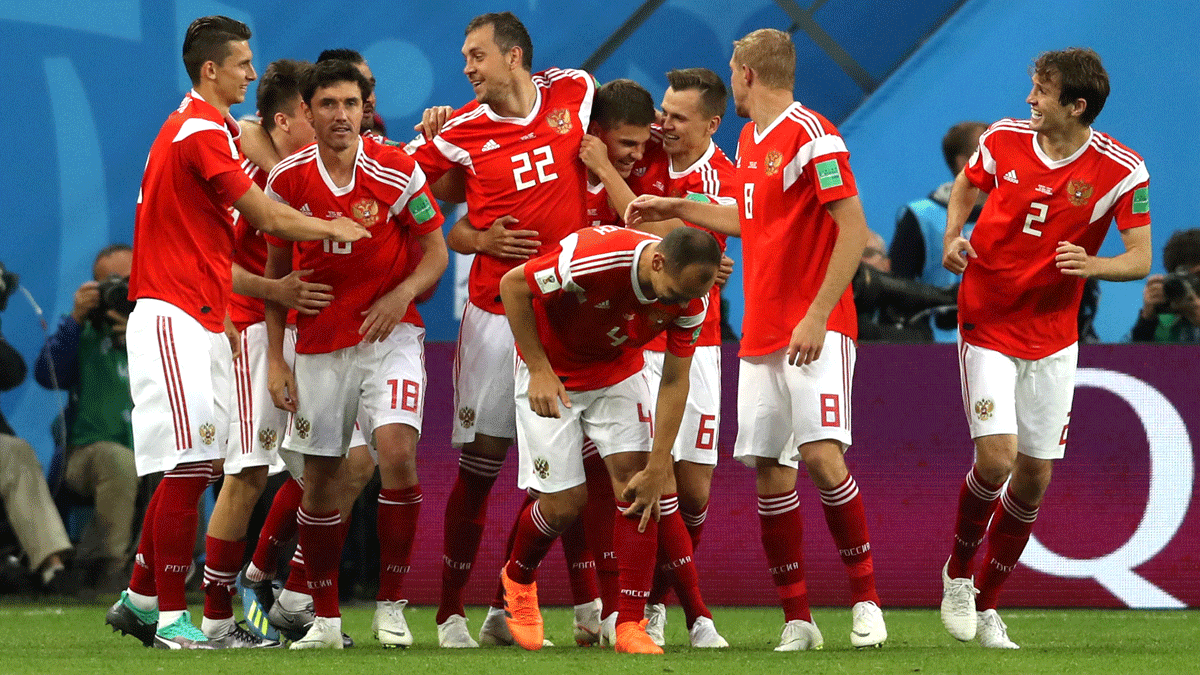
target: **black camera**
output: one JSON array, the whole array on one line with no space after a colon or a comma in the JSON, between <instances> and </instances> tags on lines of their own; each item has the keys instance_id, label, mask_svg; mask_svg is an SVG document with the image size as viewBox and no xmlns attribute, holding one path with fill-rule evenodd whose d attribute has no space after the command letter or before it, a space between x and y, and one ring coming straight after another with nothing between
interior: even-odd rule
<instances>
[{"instance_id":1,"label":"black camera","mask_svg":"<svg viewBox=\"0 0 1200 675\"><path fill-rule=\"evenodd\" d=\"M18 275L10 271L0 262L0 311L6 309L10 297L15 293L19 286L19 279Z\"/></svg>"},{"instance_id":2,"label":"black camera","mask_svg":"<svg viewBox=\"0 0 1200 675\"><path fill-rule=\"evenodd\" d=\"M1166 306L1185 299L1191 295L1200 295L1200 277L1186 268L1181 268L1176 271L1166 275L1163 280L1163 290Z\"/></svg>"},{"instance_id":3,"label":"black camera","mask_svg":"<svg viewBox=\"0 0 1200 675\"><path fill-rule=\"evenodd\" d=\"M135 302L129 299L129 282L128 277L114 274L100 281L98 286L99 298L99 304L89 312L89 318L98 330L104 325L112 323L112 319L108 315L108 310L114 310L119 314L127 317L133 310Z\"/></svg>"}]
</instances>

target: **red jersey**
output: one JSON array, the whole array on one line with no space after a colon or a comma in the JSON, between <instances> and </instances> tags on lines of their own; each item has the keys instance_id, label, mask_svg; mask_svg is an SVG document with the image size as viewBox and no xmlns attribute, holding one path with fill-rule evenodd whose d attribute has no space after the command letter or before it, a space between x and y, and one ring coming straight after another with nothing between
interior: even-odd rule
<instances>
[{"instance_id":1,"label":"red jersey","mask_svg":"<svg viewBox=\"0 0 1200 675\"><path fill-rule=\"evenodd\" d=\"M241 168L240 129L235 121L207 103L193 89L163 125L150 150L143 176L135 216L134 250L129 293L131 299L156 298L181 308L209 331L222 332L232 286L231 263L233 244L233 206L254 184Z\"/></svg>"},{"instance_id":2,"label":"red jersey","mask_svg":"<svg viewBox=\"0 0 1200 675\"><path fill-rule=\"evenodd\" d=\"M634 230L608 226L581 230L562 239L559 249L525 263L525 278L535 297L533 302L539 338L553 368L568 390L585 391L611 386L637 373L644 366L643 346L665 329L670 353L683 357L692 356L708 304L707 297L694 300L685 305L665 304L646 298L637 277L638 262L645 247L660 238Z\"/></svg>"},{"instance_id":3,"label":"red jersey","mask_svg":"<svg viewBox=\"0 0 1200 675\"><path fill-rule=\"evenodd\" d=\"M970 259L958 292L959 322L963 341L1019 358L1039 360L1078 341L1077 317L1085 279L1062 274L1054 263L1059 242L1068 241L1096 255L1114 218L1120 230L1150 225L1147 167L1140 156L1105 134L1092 130L1088 142L1070 157L1052 161L1042 149L1028 121L1007 119L992 124L964 171L971 183L989 195L969 240L979 257Z\"/></svg>"},{"instance_id":4,"label":"red jersey","mask_svg":"<svg viewBox=\"0 0 1200 675\"><path fill-rule=\"evenodd\" d=\"M410 271L406 250L407 234L418 237L438 229L444 221L420 168L401 149L360 140L355 158L354 176L349 184L340 188L332 182L322 162L315 142L280 162L271 173L266 194L304 212L329 220L346 215L370 230L372 236L348 244L329 241L295 242L293 268L314 270L307 280L332 286L333 302L314 316L297 316L297 353L327 353L358 344L362 338L358 331L370 306L406 278ZM410 304L403 321L419 326L423 325L414 304ZM294 245L270 238L271 245Z\"/></svg>"},{"instance_id":5,"label":"red jersey","mask_svg":"<svg viewBox=\"0 0 1200 675\"><path fill-rule=\"evenodd\" d=\"M646 194L663 196L666 192L669 159L662 147L662 131L657 125L651 127L651 136L645 146L642 158L635 163L626 182L635 196ZM603 183L594 185L589 182L587 189L587 223L590 228L605 225L623 226L623 213L617 213L608 198L607 191Z\"/></svg>"},{"instance_id":6,"label":"red jersey","mask_svg":"<svg viewBox=\"0 0 1200 675\"><path fill-rule=\"evenodd\" d=\"M537 95L532 112L525 118L500 117L487 104L471 103L456 111L432 141L420 136L405 147L434 183L455 164L463 167L466 173L466 197L469 221L474 228L486 231L500 216L511 215L519 220L515 228L539 231L540 254L553 249L559 240L585 225L586 169L578 157L582 140L589 123L596 82L585 71L551 69L532 76ZM468 282L470 302L487 311L503 315L498 283L505 272L522 262L478 254L474 259Z\"/></svg>"},{"instance_id":7,"label":"red jersey","mask_svg":"<svg viewBox=\"0 0 1200 675\"><path fill-rule=\"evenodd\" d=\"M235 211L234 218L234 245L232 261L251 273L261 276L264 271L267 253L267 245L262 233L253 227ZM262 321L264 317L264 303L262 299L242 295L235 292L230 295L229 314L236 328L241 332L248 326ZM241 167L254 183L265 190L267 183L267 174L248 159L243 159Z\"/></svg>"},{"instance_id":8,"label":"red jersey","mask_svg":"<svg viewBox=\"0 0 1200 675\"><path fill-rule=\"evenodd\" d=\"M849 152L833 124L822 116L795 102L765 129L759 132L751 121L743 128L738 144L737 173L742 189L738 196L743 245L743 281L746 300L740 356L763 356L787 347L795 326L803 319L824 280L839 229L825 204L857 195L856 184L848 162ZM826 329L857 338L857 317L849 284L829 316Z\"/></svg>"},{"instance_id":9,"label":"red jersey","mask_svg":"<svg viewBox=\"0 0 1200 675\"><path fill-rule=\"evenodd\" d=\"M666 195L722 205L736 206L738 187L736 169L733 164L716 144L710 140L709 149L694 163L677 171L668 165L668 181ZM714 285L708 297L709 310L696 346L712 346L721 344L720 309L720 288ZM665 337L661 336L646 347L655 351L664 351L666 347ZM727 235L710 232L725 251Z\"/></svg>"}]
</instances>

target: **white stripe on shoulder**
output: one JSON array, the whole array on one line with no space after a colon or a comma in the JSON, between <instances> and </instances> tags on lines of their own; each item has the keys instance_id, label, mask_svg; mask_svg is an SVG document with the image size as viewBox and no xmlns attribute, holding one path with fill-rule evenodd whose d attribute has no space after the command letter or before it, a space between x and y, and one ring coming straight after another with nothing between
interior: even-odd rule
<instances>
[{"instance_id":1,"label":"white stripe on shoulder","mask_svg":"<svg viewBox=\"0 0 1200 675\"><path fill-rule=\"evenodd\" d=\"M273 168L268 177L268 182L273 181L278 174L298 166L315 161L317 154L317 146L313 144L283 159Z\"/></svg>"},{"instance_id":2,"label":"white stripe on shoulder","mask_svg":"<svg viewBox=\"0 0 1200 675\"><path fill-rule=\"evenodd\" d=\"M1089 222L1094 222L1109 212L1112 208L1124 195L1133 190L1139 185L1149 180L1149 174L1144 162L1141 162L1122 180L1096 202Z\"/></svg>"},{"instance_id":3,"label":"white stripe on shoulder","mask_svg":"<svg viewBox=\"0 0 1200 675\"><path fill-rule=\"evenodd\" d=\"M809 141L801 146L790 162L784 167L783 188L786 192L799 179L808 163L815 159L829 155L849 152L841 136L833 134L826 134Z\"/></svg>"}]
</instances>

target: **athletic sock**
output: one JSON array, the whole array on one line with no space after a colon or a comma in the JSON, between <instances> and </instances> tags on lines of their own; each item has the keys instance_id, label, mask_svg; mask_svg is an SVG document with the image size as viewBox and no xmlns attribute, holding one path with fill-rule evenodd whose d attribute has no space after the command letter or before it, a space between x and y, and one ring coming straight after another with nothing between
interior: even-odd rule
<instances>
[{"instance_id":1,"label":"athletic sock","mask_svg":"<svg viewBox=\"0 0 1200 675\"><path fill-rule=\"evenodd\" d=\"M377 528L380 548L380 580L377 600L395 601L402 598L403 581L410 569L411 554L416 533L417 522L422 498L422 491L419 484L405 489L381 489L378 498Z\"/></svg>"},{"instance_id":2,"label":"athletic sock","mask_svg":"<svg viewBox=\"0 0 1200 675\"><path fill-rule=\"evenodd\" d=\"M974 465L966 476L960 490L955 528L955 541L947 567L947 573L952 578L970 578L973 573L973 559L985 536L989 521L993 516L1000 498L1002 485L987 484Z\"/></svg>"},{"instance_id":3,"label":"athletic sock","mask_svg":"<svg viewBox=\"0 0 1200 675\"><path fill-rule=\"evenodd\" d=\"M463 591L468 581L477 556L486 522L489 494L503 466L503 461L464 453L460 454L458 475L447 502L444 518L443 537L443 560L441 584L441 595L435 623L442 624L452 615L464 616Z\"/></svg>"},{"instance_id":4,"label":"athletic sock","mask_svg":"<svg viewBox=\"0 0 1200 675\"><path fill-rule=\"evenodd\" d=\"M802 545L803 523L799 507L799 497L794 490L788 493L758 496L758 507L761 529L761 538L771 574L780 598L786 621L800 620L812 622L805 579Z\"/></svg>"},{"instance_id":5,"label":"athletic sock","mask_svg":"<svg viewBox=\"0 0 1200 675\"><path fill-rule=\"evenodd\" d=\"M660 514L658 540L659 563L659 571L668 575L685 614L687 626L690 628L698 617L713 618L703 600L699 586L698 573L695 565L691 540L678 508L678 498L676 494L664 495L660 500Z\"/></svg>"},{"instance_id":6,"label":"athletic sock","mask_svg":"<svg viewBox=\"0 0 1200 675\"><path fill-rule=\"evenodd\" d=\"M840 484L829 490L820 490L820 495L827 524L849 576L852 604L860 602L872 602L880 607L881 603L876 589L870 541L862 497L853 477L848 475Z\"/></svg>"},{"instance_id":7,"label":"athletic sock","mask_svg":"<svg viewBox=\"0 0 1200 675\"><path fill-rule=\"evenodd\" d=\"M618 562L620 591L617 624L644 619L645 605L653 580L658 542L658 522L651 517L644 532L638 532L641 515L626 517L620 514L633 504L617 500L616 504L617 514L613 527L613 540Z\"/></svg>"},{"instance_id":8,"label":"athletic sock","mask_svg":"<svg viewBox=\"0 0 1200 675\"><path fill-rule=\"evenodd\" d=\"M306 591L312 596L315 616L331 618L341 616L338 601L338 577L341 548L339 544L340 513L336 510L325 513L309 513L302 505L297 516L300 544L303 548L303 558L306 575Z\"/></svg>"},{"instance_id":9,"label":"athletic sock","mask_svg":"<svg viewBox=\"0 0 1200 675\"><path fill-rule=\"evenodd\" d=\"M260 578L253 578L247 572L247 578L253 581L261 581L274 577L277 570L278 559L282 549L294 539L297 533L296 516L303 493L301 486L295 479L289 478L276 493L265 520L252 557L252 566L262 573Z\"/></svg>"},{"instance_id":10,"label":"athletic sock","mask_svg":"<svg viewBox=\"0 0 1200 675\"><path fill-rule=\"evenodd\" d=\"M541 514L539 502L535 501L520 513L516 532L511 553L505 568L508 578L519 584L529 584L535 580L537 568L555 541L561 533L551 527Z\"/></svg>"},{"instance_id":11,"label":"athletic sock","mask_svg":"<svg viewBox=\"0 0 1200 675\"><path fill-rule=\"evenodd\" d=\"M988 535L987 563L981 569L977 585L979 592L976 603L978 611L995 609L1002 586L1015 567L1027 543L1038 514L1038 507L1027 504L1016 497L1010 485L1001 498L1001 505L993 519Z\"/></svg>"},{"instance_id":12,"label":"athletic sock","mask_svg":"<svg viewBox=\"0 0 1200 675\"><path fill-rule=\"evenodd\" d=\"M212 471L211 462L199 462L180 465L165 474L158 487L160 493L154 521L154 575L160 611L181 612L187 609L185 590L187 574L192 563L198 517L197 507L200 496L208 486Z\"/></svg>"},{"instance_id":13,"label":"athletic sock","mask_svg":"<svg viewBox=\"0 0 1200 675\"><path fill-rule=\"evenodd\" d=\"M232 596L237 593L236 580L244 554L246 543L245 539L238 541L229 541L206 535L206 560L202 587L205 594L204 611L203 616L209 619L216 620L233 619L232 603Z\"/></svg>"}]
</instances>

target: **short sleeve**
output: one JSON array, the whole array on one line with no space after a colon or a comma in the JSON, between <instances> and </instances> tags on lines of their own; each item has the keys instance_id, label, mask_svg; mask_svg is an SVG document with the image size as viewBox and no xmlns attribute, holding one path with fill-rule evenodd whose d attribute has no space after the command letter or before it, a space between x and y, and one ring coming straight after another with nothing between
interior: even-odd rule
<instances>
[{"instance_id":1,"label":"short sleeve","mask_svg":"<svg viewBox=\"0 0 1200 675\"><path fill-rule=\"evenodd\" d=\"M240 153L226 130L215 127L211 129L204 129L188 134L179 140L184 157L191 171L204 182L210 186L217 197L221 206L230 207L252 187L254 181L242 170Z\"/></svg>"}]
</instances>

